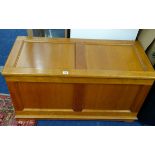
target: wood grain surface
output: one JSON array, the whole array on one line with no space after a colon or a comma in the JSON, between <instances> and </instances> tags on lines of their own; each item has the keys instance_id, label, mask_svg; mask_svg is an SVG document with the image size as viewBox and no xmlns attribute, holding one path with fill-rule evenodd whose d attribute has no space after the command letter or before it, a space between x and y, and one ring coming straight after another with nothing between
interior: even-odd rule
<instances>
[{"instance_id":1,"label":"wood grain surface","mask_svg":"<svg viewBox=\"0 0 155 155\"><path fill-rule=\"evenodd\" d=\"M36 37L18 37L13 47L2 72L7 82L16 112L16 118L61 119L102 119L135 120L136 116L146 97L155 79L155 73L153 68L139 42L137 41L117 41L78 39L57 39L42 38Z\"/></svg>"}]
</instances>

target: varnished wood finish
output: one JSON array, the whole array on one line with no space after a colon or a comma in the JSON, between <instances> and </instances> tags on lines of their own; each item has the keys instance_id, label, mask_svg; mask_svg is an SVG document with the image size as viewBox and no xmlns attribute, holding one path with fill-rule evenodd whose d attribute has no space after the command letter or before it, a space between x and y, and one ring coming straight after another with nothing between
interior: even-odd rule
<instances>
[{"instance_id":1,"label":"varnished wood finish","mask_svg":"<svg viewBox=\"0 0 155 155\"><path fill-rule=\"evenodd\" d=\"M28 118L51 119L102 119L135 120L138 112L155 79L155 73L139 42L135 41L114 41L96 40L74 39L56 39L24 37L18 37L8 58L2 73L5 77L12 97L16 112L16 118Z\"/></svg>"},{"instance_id":2,"label":"varnished wood finish","mask_svg":"<svg viewBox=\"0 0 155 155\"><path fill-rule=\"evenodd\" d=\"M141 103L143 103L151 87L150 86L146 86L142 85L139 87L139 91L138 91L135 99L133 103L132 102L131 110L132 112L136 112L139 111L141 107Z\"/></svg>"},{"instance_id":3,"label":"varnished wood finish","mask_svg":"<svg viewBox=\"0 0 155 155\"><path fill-rule=\"evenodd\" d=\"M107 85L109 84L104 85L98 84L100 85L90 84L68 84L34 83L24 83L22 82L18 83L12 82L8 82L8 85L10 92L15 93L15 96L18 96L18 98L14 97L16 105L15 109L24 111L28 109L33 112L34 111L43 111L43 113L47 111L51 112L54 111L61 111L59 112L66 111L78 112L89 111L90 116L94 112L102 114L100 112L107 110L107 112L111 112L115 111L117 114L122 112L126 112L130 114L132 111L134 112L138 111L136 106L140 106L146 94L150 87L151 86L144 86L142 87L138 85ZM142 89L142 92L139 91ZM14 94L10 95L14 96ZM102 117L102 115L99 116Z\"/></svg>"},{"instance_id":4,"label":"varnished wood finish","mask_svg":"<svg viewBox=\"0 0 155 155\"><path fill-rule=\"evenodd\" d=\"M71 119L69 120L75 119L79 120L83 119L88 120L92 119L99 120L103 119L114 120L125 120L123 121L130 120L135 120L137 119L136 115L138 114L136 113L120 111L98 111L100 112L96 111L90 112L88 111L76 112L64 110L64 111L59 110L49 111L45 109L44 111L39 109L34 110L32 109L27 109L29 110L20 111L16 111L16 118L23 118L25 119L29 118L46 119Z\"/></svg>"},{"instance_id":5,"label":"varnished wood finish","mask_svg":"<svg viewBox=\"0 0 155 155\"><path fill-rule=\"evenodd\" d=\"M85 91L84 89L84 85L82 84L74 84L74 93L73 104L72 108L75 112L79 112L83 110L84 106L84 102L83 99Z\"/></svg>"}]
</instances>

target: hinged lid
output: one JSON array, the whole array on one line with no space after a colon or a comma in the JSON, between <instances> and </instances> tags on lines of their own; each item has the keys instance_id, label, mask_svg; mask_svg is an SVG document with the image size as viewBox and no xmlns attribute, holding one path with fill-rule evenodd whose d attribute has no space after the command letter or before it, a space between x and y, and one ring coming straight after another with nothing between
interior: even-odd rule
<instances>
[{"instance_id":1,"label":"hinged lid","mask_svg":"<svg viewBox=\"0 0 155 155\"><path fill-rule=\"evenodd\" d=\"M55 76L84 77L119 78L123 78L146 79L155 79L155 74L154 70L149 61L145 53L139 43L134 41L114 41L96 40L74 39L57 39L41 38L33 37L35 38L25 37L18 37L14 45L6 63L3 71L3 75L8 76L12 75L19 76Z\"/></svg>"}]
</instances>

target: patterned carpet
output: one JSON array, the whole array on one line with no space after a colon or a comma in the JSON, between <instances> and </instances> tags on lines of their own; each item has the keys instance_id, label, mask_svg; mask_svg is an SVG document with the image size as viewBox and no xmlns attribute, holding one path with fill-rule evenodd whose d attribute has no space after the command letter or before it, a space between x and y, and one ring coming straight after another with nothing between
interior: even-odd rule
<instances>
[{"instance_id":1,"label":"patterned carpet","mask_svg":"<svg viewBox=\"0 0 155 155\"><path fill-rule=\"evenodd\" d=\"M36 125L36 124L35 120L27 120L23 121L23 120L16 121L15 116L15 114L13 106L9 95L5 94L0 94L0 126L32 126Z\"/></svg>"}]
</instances>

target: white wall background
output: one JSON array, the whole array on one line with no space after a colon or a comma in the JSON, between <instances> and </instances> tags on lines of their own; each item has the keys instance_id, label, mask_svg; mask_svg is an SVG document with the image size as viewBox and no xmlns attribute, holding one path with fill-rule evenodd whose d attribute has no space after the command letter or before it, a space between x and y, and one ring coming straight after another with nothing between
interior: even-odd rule
<instances>
[{"instance_id":1,"label":"white wall background","mask_svg":"<svg viewBox=\"0 0 155 155\"><path fill-rule=\"evenodd\" d=\"M138 30L140 29L71 29L71 32L70 37L72 38L76 38L93 39L99 39L116 40L135 40L138 33Z\"/></svg>"}]
</instances>

